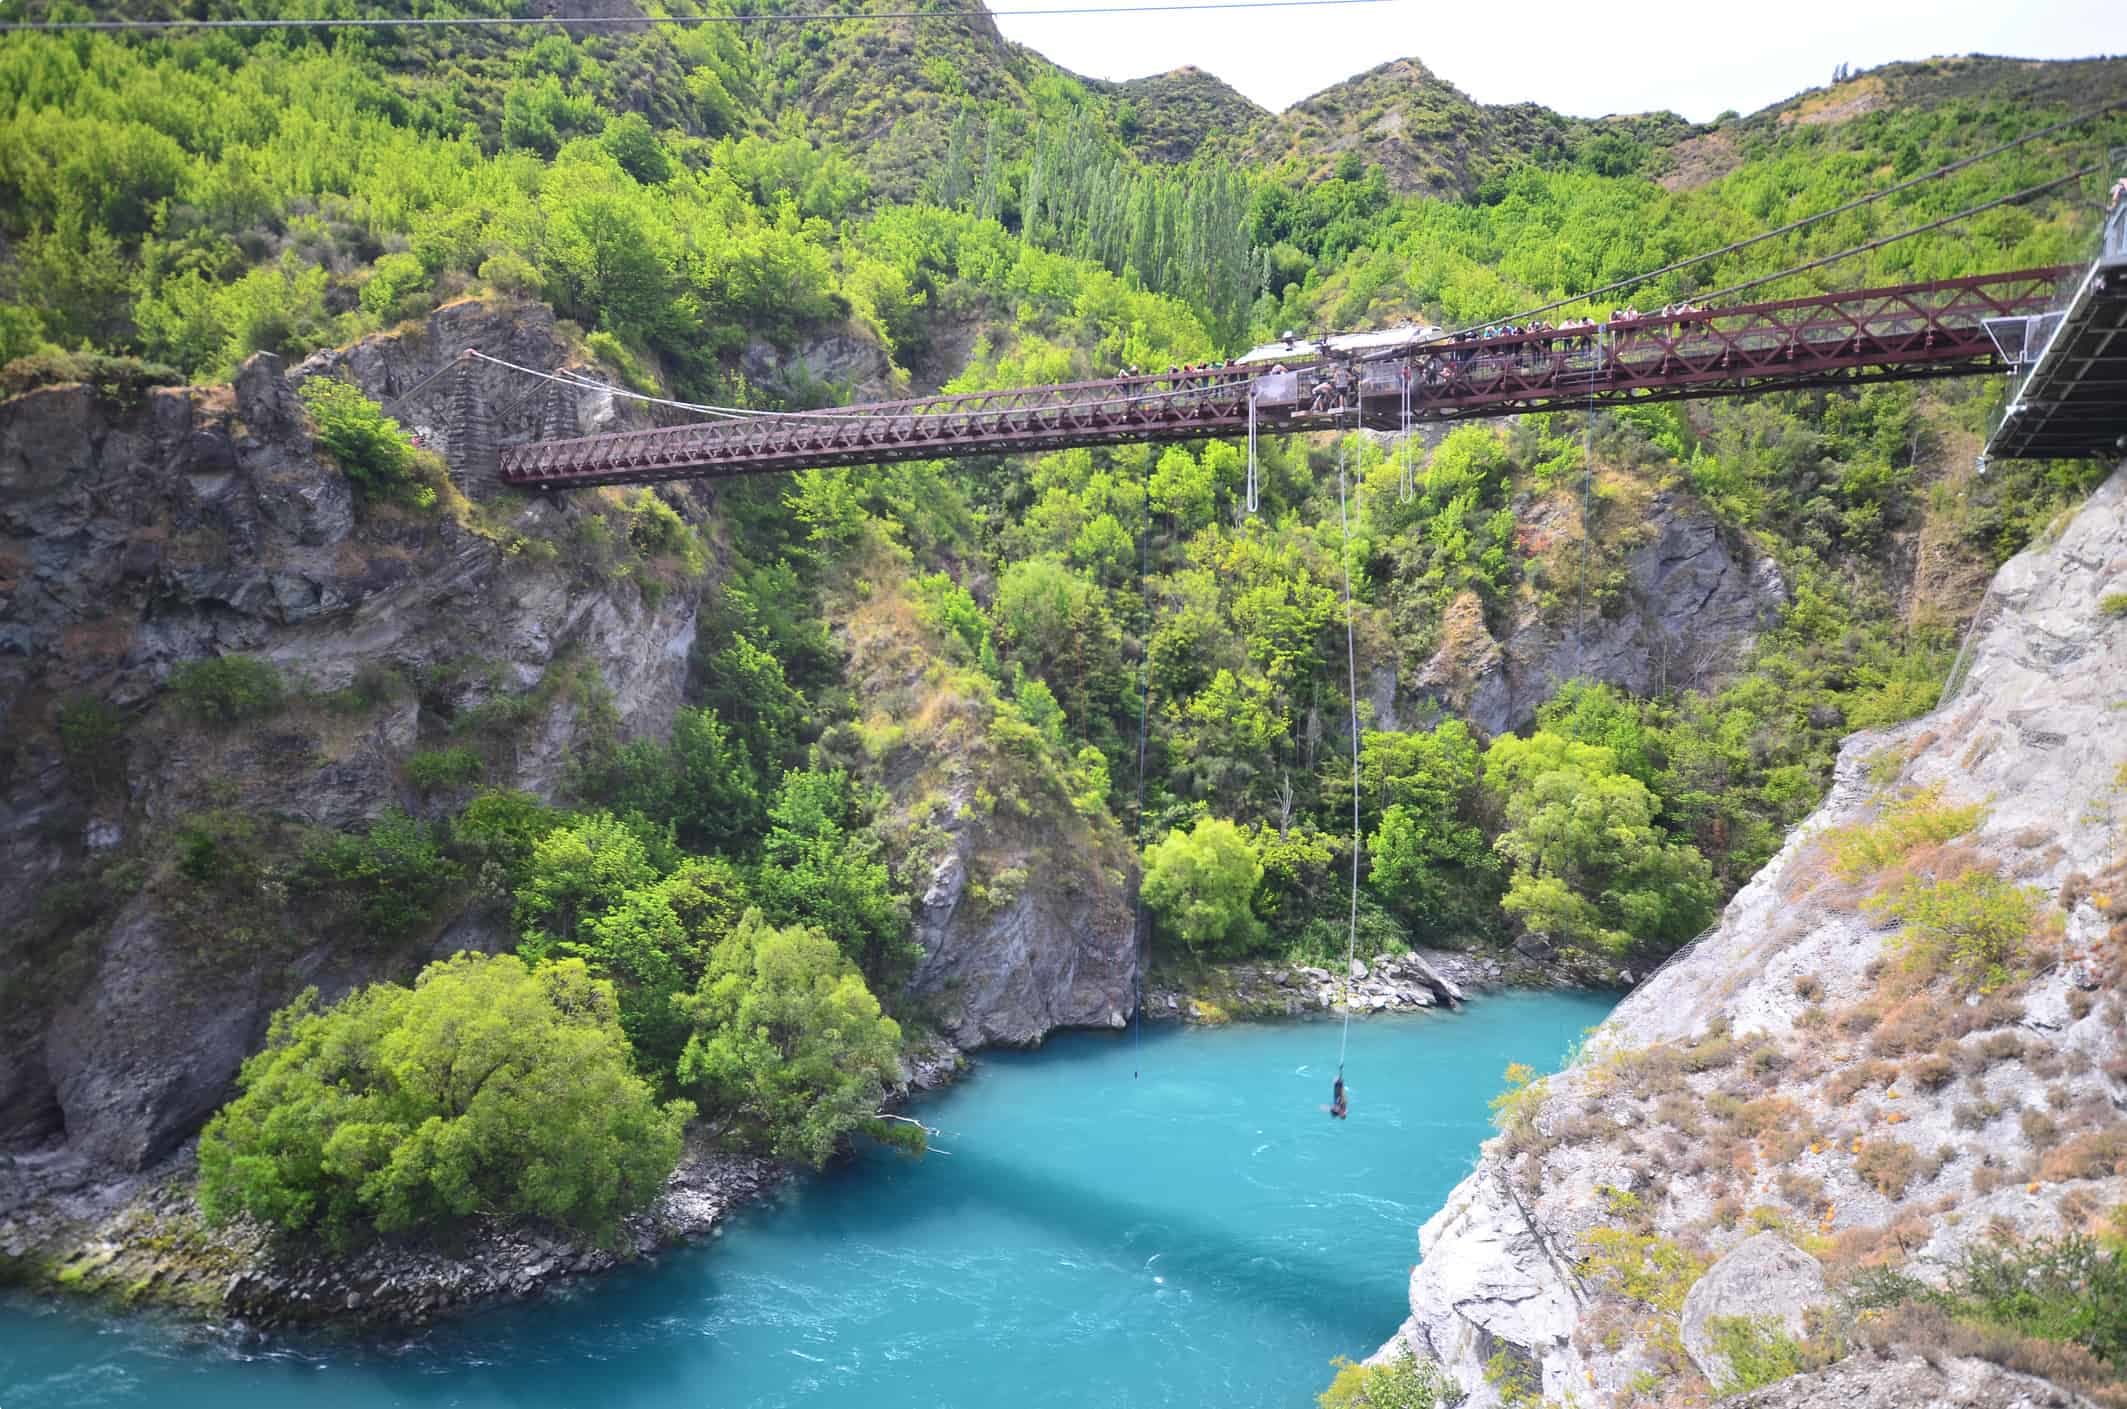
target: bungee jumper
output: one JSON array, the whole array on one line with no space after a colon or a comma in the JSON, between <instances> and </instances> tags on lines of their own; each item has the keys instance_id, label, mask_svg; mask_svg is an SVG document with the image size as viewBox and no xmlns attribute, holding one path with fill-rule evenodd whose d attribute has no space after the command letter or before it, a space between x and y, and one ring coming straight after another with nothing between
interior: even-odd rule
<instances>
[{"instance_id":1,"label":"bungee jumper","mask_svg":"<svg viewBox=\"0 0 2127 1409\"><path fill-rule=\"evenodd\" d=\"M1333 1084L1333 1101L1328 1109L1331 1116L1338 1119L1347 1119L1347 1101L1344 1081L1340 1071Z\"/></svg>"}]
</instances>

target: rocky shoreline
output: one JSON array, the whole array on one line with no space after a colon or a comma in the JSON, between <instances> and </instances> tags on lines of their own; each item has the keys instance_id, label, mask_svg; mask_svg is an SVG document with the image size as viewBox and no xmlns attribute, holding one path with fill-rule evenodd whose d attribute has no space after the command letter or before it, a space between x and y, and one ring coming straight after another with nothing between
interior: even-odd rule
<instances>
[{"instance_id":1,"label":"rocky shoreline","mask_svg":"<svg viewBox=\"0 0 2127 1409\"><path fill-rule=\"evenodd\" d=\"M1208 967L1187 973L1155 975L1147 987L1144 1001L1146 1018L1215 1026L1226 1022L1343 1012L1348 1001L1353 1012L1404 1012L1458 1006L1471 994L1516 987L1549 988L1578 985L1580 978L1522 954L1414 949L1351 961L1349 975L1316 966L1283 964L1237 964Z\"/></svg>"},{"instance_id":2,"label":"rocky shoreline","mask_svg":"<svg viewBox=\"0 0 2127 1409\"><path fill-rule=\"evenodd\" d=\"M196 1167L192 1144L149 1171L116 1180L63 1154L15 1156L0 1162L0 1282L187 1312L250 1330L320 1327L376 1331L412 1329L505 1302L528 1300L559 1284L655 1257L666 1249L718 1235L731 1213L775 1194L797 1175L790 1165L716 1149L709 1133L697 1127L655 1205L623 1221L614 1238L602 1244L566 1230L511 1220L482 1220L452 1249L382 1242L343 1256L290 1247L260 1225L243 1220L218 1229L205 1225L192 1194ZM933 1038L904 1053L904 1081L891 1095L888 1107L951 1083L966 1069L966 1056L950 1042Z\"/></svg>"},{"instance_id":3,"label":"rocky shoreline","mask_svg":"<svg viewBox=\"0 0 2127 1409\"><path fill-rule=\"evenodd\" d=\"M603 1245L562 1229L499 1219L479 1222L452 1248L379 1243L344 1256L290 1246L256 1223L207 1227L192 1196L196 1165L191 1142L150 1169L118 1178L62 1150L0 1159L0 1282L183 1312L249 1332L323 1328L376 1332L415 1329L490 1306L532 1299L561 1284L653 1258L666 1249L717 1236L732 1213L782 1190L798 1172L773 1161L715 1149L710 1132L696 1128L655 1206L624 1221L613 1239ZM1521 956L1414 950L1353 963L1349 976L1305 965L1234 965L1197 971L1184 983L1155 981L1145 993L1147 1017L1201 1023L1341 1012L1347 996L1360 1013L1456 1007L1472 994L1519 985L1556 986L1562 977ZM950 1084L968 1070L967 1054L944 1037L913 1044L903 1055L904 1081L890 1093L888 1108Z\"/></svg>"}]
</instances>

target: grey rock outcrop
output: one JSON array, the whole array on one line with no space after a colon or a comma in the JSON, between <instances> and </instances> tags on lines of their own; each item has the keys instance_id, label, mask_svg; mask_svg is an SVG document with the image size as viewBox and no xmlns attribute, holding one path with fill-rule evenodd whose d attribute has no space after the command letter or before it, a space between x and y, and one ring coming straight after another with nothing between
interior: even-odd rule
<instances>
[{"instance_id":1,"label":"grey rock outcrop","mask_svg":"<svg viewBox=\"0 0 2127 1409\"><path fill-rule=\"evenodd\" d=\"M740 355L740 370L749 382L784 396L827 388L847 392L848 401L892 400L897 388L891 355L875 340L853 327L839 331L817 332L786 348L764 339L750 340Z\"/></svg>"},{"instance_id":2,"label":"grey rock outcrop","mask_svg":"<svg viewBox=\"0 0 2127 1409\"><path fill-rule=\"evenodd\" d=\"M1453 660L1437 657L1415 673L1408 690L1450 707L1484 733L1496 734L1525 726L1562 681L1577 678L1605 681L1638 695L1707 684L1733 667L1786 601L1787 587L1776 564L1732 540L1703 506L1680 492L1658 494L1645 512L1653 533L1627 555L1624 599L1610 614L1588 611L1585 627L1571 615L1549 620L1529 602L1498 637L1479 624L1475 642L1451 631ZM1542 532L1546 516L1566 512L1555 504L1532 505L1527 526ZM1425 711L1403 707L1397 712L1422 715Z\"/></svg>"},{"instance_id":3,"label":"grey rock outcrop","mask_svg":"<svg viewBox=\"0 0 2127 1409\"><path fill-rule=\"evenodd\" d=\"M891 803L879 822L917 899L911 921L921 953L909 985L910 996L940 1031L961 1047L1033 1044L1060 1027L1121 1028L1135 1005L1139 948L1130 893L1131 847L1105 806L1083 809L1068 795L1053 769L996 744L992 723L1002 705L992 694L967 689L934 668L949 648L928 629L912 629L907 582L886 564L876 564L869 593L831 607L848 659L850 678L875 711L871 723L899 740L870 762Z\"/></svg>"},{"instance_id":4,"label":"grey rock outcrop","mask_svg":"<svg viewBox=\"0 0 2127 1409\"><path fill-rule=\"evenodd\" d=\"M1763 1325L1778 1323L1790 1337L1800 1340L1807 1330L1805 1312L1824 1305L1829 1298L1821 1263L1777 1233L1768 1230L1751 1237L1727 1253L1691 1287L1684 1300L1680 1322L1682 1344L1702 1373L1717 1386L1733 1374L1727 1358L1719 1349L1710 1323L1722 1318L1741 1318Z\"/></svg>"},{"instance_id":5,"label":"grey rock outcrop","mask_svg":"<svg viewBox=\"0 0 2127 1409\"><path fill-rule=\"evenodd\" d=\"M1874 1247L1926 1280L1993 1228L2048 1234L2126 1200L2127 1006L2107 990L2127 949L2127 873L2118 842L2127 818L2127 622L2098 605L2127 587L2127 469L2120 470L2058 532L2000 569L1962 688L1932 715L1845 742L1829 796L1698 943L1642 981L1589 1040L1578 1063L1539 1087L1515 1133L1488 1144L1478 1166L1423 1230L1405 1324L1385 1351L1435 1356L1469 1392L1471 1409L1500 1402L1485 1365L1504 1352L1549 1399L1623 1397L1638 1377L1692 1378L1698 1367L1662 1349L1681 1333L1677 1315L1631 1301L1599 1268L1605 1228L1666 1250L1678 1280L1717 1267L1691 1304L1697 1323L1737 1302L1719 1262L1754 1233L1742 1210L1849 1249ZM1925 858L1938 874L1997 876L2048 908L2014 986L1989 993L1903 975L1898 925L1870 899L1873 881L1835 868L1825 835L1916 799L1976 809L1970 831ZM1835 1368L1736 1402L1761 1404L2072 1403L2073 1396L1991 1367L1870 1364ZM1800 1266L1777 1312L1793 1328L1790 1302L1807 1301L1809 1277Z\"/></svg>"},{"instance_id":6,"label":"grey rock outcrop","mask_svg":"<svg viewBox=\"0 0 2127 1409\"><path fill-rule=\"evenodd\" d=\"M1059 1027L1125 1027L1134 1004L1135 947L1127 898L1097 874L1072 876L1038 840L1010 840L986 829L954 828L953 851L940 864L913 917L916 938L924 953L909 987L936 1006L944 1033L962 1047L1034 1044ZM1000 909L975 902L955 880L979 851L984 864L1043 871Z\"/></svg>"},{"instance_id":7,"label":"grey rock outcrop","mask_svg":"<svg viewBox=\"0 0 2127 1409\"><path fill-rule=\"evenodd\" d=\"M389 809L421 806L400 771L409 752L447 740L452 719L497 701L523 713L535 744L490 759L489 781L550 795L579 735L573 680L599 678L622 737L667 732L685 680L700 585L650 603L628 581L579 582L565 560L520 558L451 513L358 515L348 478L315 450L287 369L264 355L247 361L231 389L166 388L116 400L86 386L54 385L0 404L0 709L11 765L0 771L0 934L27 927L54 880L99 855L130 866L135 888L172 852L171 831L196 813L239 815L258 825L359 828ZM310 983L329 1000L361 981L409 975L430 953L338 946L304 934L203 942L200 922L182 934L150 885L136 894L69 901L102 917L70 933L39 920L62 953L0 949L0 982L25 998L0 1011L0 1140L17 1147L64 1134L71 1155L96 1167L134 1169L165 1155L223 1099L239 1061L260 1042L268 1014ZM547 311L464 303L441 310L428 325L308 360L294 377L344 370L417 427L449 398L451 361L465 345L494 346L527 365L553 365L572 356ZM184 663L233 652L270 662L290 694L279 714L225 729L191 723L166 700L166 682ZM63 756L53 723L56 701L98 700L124 727L87 770ZM579 509L521 500L491 511L523 542L567 542ZM540 406L507 402L495 388L495 429L504 438L534 435ZM392 681L354 710L321 703L364 678ZM470 928L446 924L438 943L467 943Z\"/></svg>"},{"instance_id":8,"label":"grey rock outcrop","mask_svg":"<svg viewBox=\"0 0 2127 1409\"><path fill-rule=\"evenodd\" d=\"M2092 1400L2044 1380L1970 1357L1947 1357L1906 1352L1889 1358L1866 1354L1722 1402L1740 1409L2097 1409Z\"/></svg>"}]
</instances>

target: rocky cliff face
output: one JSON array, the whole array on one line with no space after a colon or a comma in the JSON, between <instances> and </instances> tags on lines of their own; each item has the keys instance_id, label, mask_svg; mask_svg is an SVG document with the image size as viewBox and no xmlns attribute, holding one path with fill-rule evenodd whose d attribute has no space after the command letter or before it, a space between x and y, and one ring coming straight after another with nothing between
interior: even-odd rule
<instances>
[{"instance_id":1,"label":"rocky cliff face","mask_svg":"<svg viewBox=\"0 0 2127 1409\"><path fill-rule=\"evenodd\" d=\"M1991 1227L2037 1234L2080 1228L2127 1197L2127 1014L2119 991L2127 956L2127 620L2100 603L2127 588L2127 470L2120 471L2057 536L2004 566L1962 690L1932 716L1845 744L1832 794L1702 940L1635 989L1568 1070L1527 1094L1473 1172L1422 1230L1407 1322L1384 1351L1439 1359L1485 1406L1526 1387L1554 1400L1624 1402L1650 1382L1686 1393L1708 1373L1704 1320L1741 1310L1794 1319L1860 1266L1897 1262L1924 1279ZM2022 921L1992 930L2005 972L1988 977L1939 953L1913 897L2003 896ZM2018 1377L1898 1363L1878 1368L1911 1390L1852 1402L1922 1403L1933 1383L1951 1403L2018 1403ZM1745 1250L1765 1229L1785 1251ZM1810 1402L1787 1389L1762 1403ZM1974 934L1960 918L1936 935ZM1756 1274L1727 1259L1768 1259ZM1734 1302L1738 1286L1770 1304ZM1830 1380L1869 1378L1836 1366Z\"/></svg>"},{"instance_id":2,"label":"rocky cliff face","mask_svg":"<svg viewBox=\"0 0 2127 1409\"><path fill-rule=\"evenodd\" d=\"M550 794L579 732L583 681L598 681L623 734L663 732L681 698L696 596L676 591L652 606L629 580L590 581L554 554L511 552L512 547L569 542L577 511L538 501L425 513L358 512L347 476L316 451L283 366L264 356L247 364L233 389L161 388L121 400L81 385L49 387L0 406L1 699L12 756L0 787L0 928L19 936L0 960L12 998L0 1023L0 1137L15 1145L56 1137L90 1165L134 1169L168 1151L223 1099L236 1066L261 1037L267 1015L308 983L332 996L363 980L406 973L429 955L496 938L480 913L442 927L412 954L307 936L275 899L263 900L261 933L243 935L232 911L176 919L159 883L180 826L205 813L236 819L231 825L345 829L422 801L402 773L409 752L447 739L452 721L499 701L522 709L524 727L491 761L490 781ZM343 364L381 397L445 369L459 348L474 342L550 367L571 355L545 311L466 304L444 311L422 335L378 340L305 369ZM235 652L269 662L287 694L281 707L238 725L203 724L181 712L164 688L180 664ZM116 724L87 757L65 751L58 723L68 709L98 709ZM533 435L547 409L535 398L500 405L491 433Z\"/></svg>"},{"instance_id":3,"label":"rocky cliff face","mask_svg":"<svg viewBox=\"0 0 2127 1409\"><path fill-rule=\"evenodd\" d=\"M1407 713L1420 715L1443 705L1489 735L1525 727L1561 682L1577 678L1609 682L1637 695L1705 686L1733 668L1785 604L1787 589L1777 564L1726 534L1705 507L1684 493L1665 491L1651 495L1631 533L1636 540L1621 563L1622 588L1607 611L1598 606L1545 613L1530 597L1519 602L1512 620L1495 629L1486 623L1473 593L1449 606L1438 650L1404 681L1396 682ZM1553 499L1533 501L1517 512L1526 531L1541 539L1566 528L1578 533L1578 509Z\"/></svg>"},{"instance_id":4,"label":"rocky cliff face","mask_svg":"<svg viewBox=\"0 0 2127 1409\"><path fill-rule=\"evenodd\" d=\"M593 731L662 737L684 695L698 605L717 577L648 584L611 518L633 491L599 490L561 502L490 492L495 449L516 441L647 425L641 405L600 392L562 389L462 355L468 347L526 368L601 372L543 306L465 301L407 328L288 367L262 356L227 388L49 386L0 406L0 867L11 881L0 892L0 1148L60 1150L86 1177L153 1164L219 1105L273 1010L311 983L329 1000L363 981L409 977L429 957L508 942L500 910L477 897L408 946L375 946L344 926L328 933L270 866L228 894L188 897L173 868L188 827L289 838L360 829L389 810L443 808L411 785L404 765L415 751L476 741L487 756L485 781L554 798ZM1056 1025L1113 1023L1128 1008L1135 963L1120 881L1128 859L1112 824L1061 867L1048 864L1057 835L975 806L994 761L978 750L955 765L949 856L917 878L925 959L919 982L945 1029L965 1043L1037 1041ZM295 386L319 374L347 374L451 465L455 483L487 496L472 504L449 490L435 511L358 506L349 478L314 446ZM170 694L171 675L188 662L237 653L268 663L284 689L280 705L238 723L199 720ZM786 365L866 375L845 339L793 349ZM661 492L716 536L710 496L682 487ZM1007 896L998 874L1036 877Z\"/></svg>"},{"instance_id":5,"label":"rocky cliff face","mask_svg":"<svg viewBox=\"0 0 2127 1409\"><path fill-rule=\"evenodd\" d=\"M862 565L863 589L836 612L853 682L869 713L862 726L873 774L891 799L881 822L917 897L912 918L921 953L909 990L944 1034L963 1047L1033 1044L1060 1027L1123 1027L1134 1006L1139 950L1128 883L1133 850L1104 804L1076 805L1049 752L1033 742L979 672L950 666L950 645L917 618L903 567L888 549Z\"/></svg>"}]
</instances>

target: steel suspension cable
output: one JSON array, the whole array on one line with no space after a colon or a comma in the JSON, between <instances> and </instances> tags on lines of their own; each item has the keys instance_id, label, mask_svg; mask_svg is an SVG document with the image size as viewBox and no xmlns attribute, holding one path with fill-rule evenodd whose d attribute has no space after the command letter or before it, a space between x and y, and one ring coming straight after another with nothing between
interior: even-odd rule
<instances>
[{"instance_id":1,"label":"steel suspension cable","mask_svg":"<svg viewBox=\"0 0 2127 1409\"><path fill-rule=\"evenodd\" d=\"M1442 334L1442 338L1456 337L1500 323L1515 323L1589 299L1622 291L1799 230L1951 174L2067 128L2087 123L2127 106L2127 98L2109 102L2032 131L1988 149L1847 202L1760 233L1645 272L1528 309ZM1945 219L1944 223L1992 207L1988 205ZM2036 194L2050 187L2033 187L2020 195ZM1718 296L1702 294L1695 297L1708 298Z\"/></svg>"},{"instance_id":2,"label":"steel suspension cable","mask_svg":"<svg viewBox=\"0 0 2127 1409\"><path fill-rule=\"evenodd\" d=\"M2081 179L2100 170L2101 164L2091 163L2067 174L1973 206L1946 216L1770 274L1697 296L1709 300L1728 298L1737 293L1833 264L1942 227Z\"/></svg>"},{"instance_id":3,"label":"steel suspension cable","mask_svg":"<svg viewBox=\"0 0 2127 1409\"><path fill-rule=\"evenodd\" d=\"M1340 524L1342 531L1342 572L1348 676L1348 716L1352 778L1352 851L1349 900L1347 962L1344 978L1345 998L1337 1077L1341 1083L1348 1049L1349 1030L1354 999L1352 988L1356 958L1356 928L1361 834L1360 823L1360 740L1358 724L1354 621L1350 566L1352 538L1348 504L1346 465L1346 436L1340 430L1337 453Z\"/></svg>"}]
</instances>

